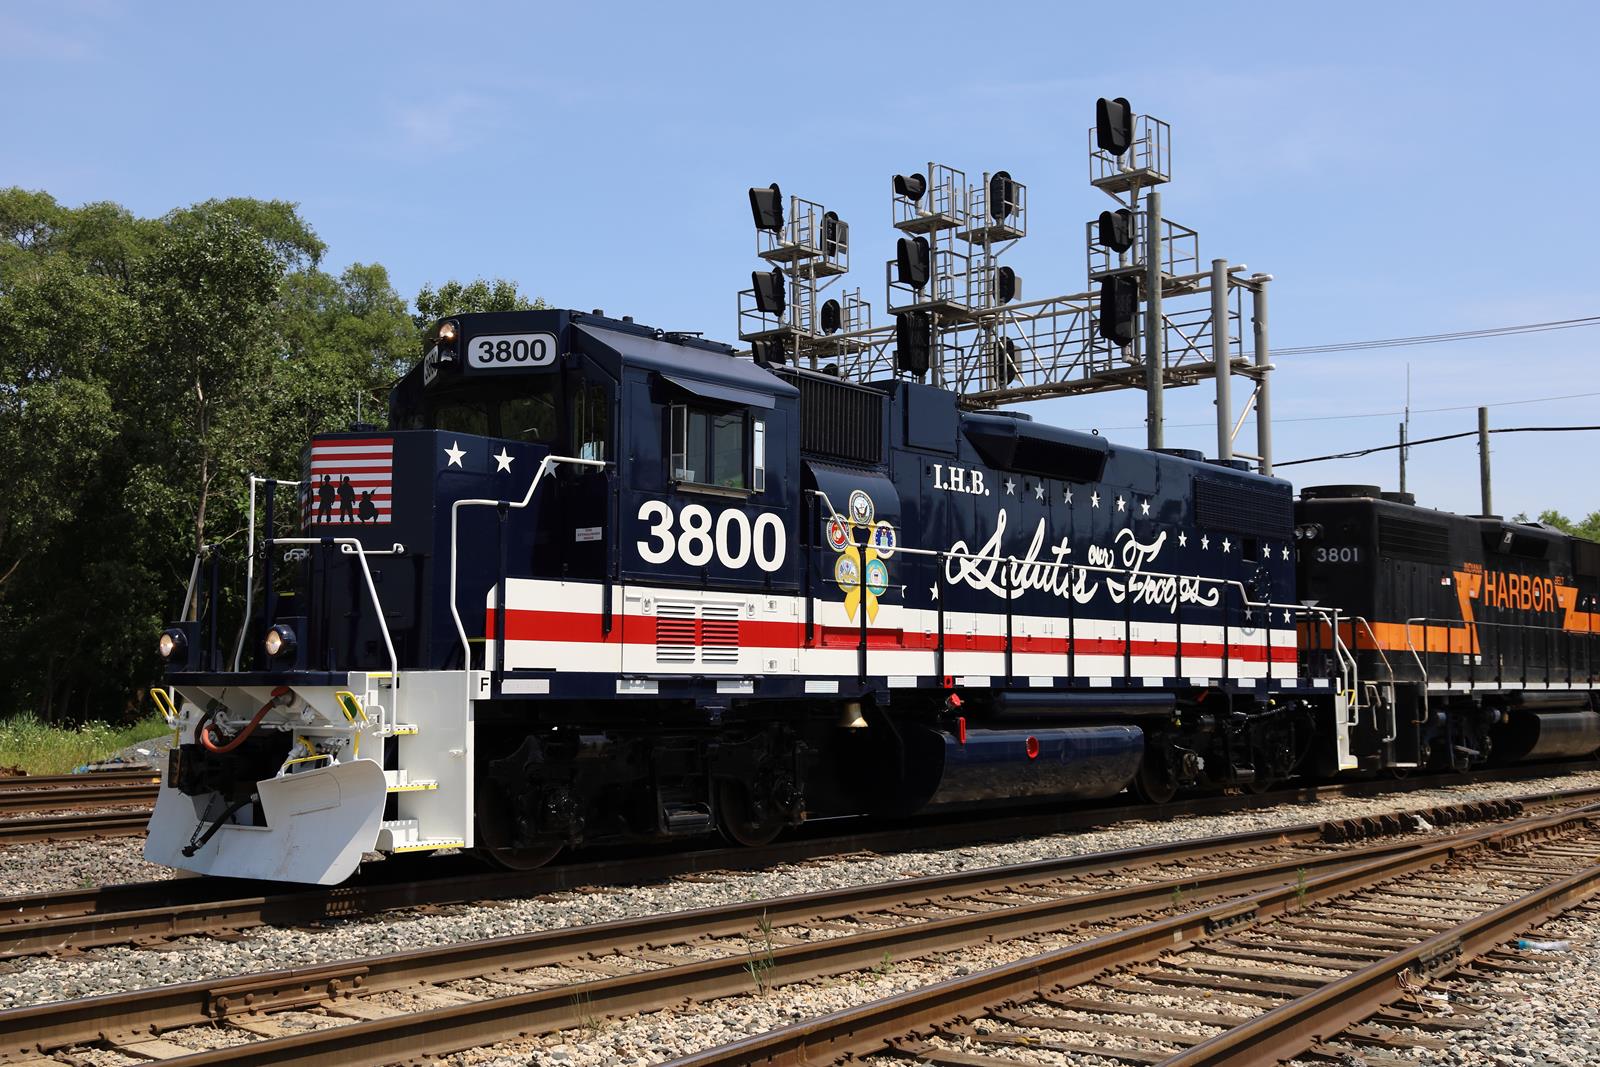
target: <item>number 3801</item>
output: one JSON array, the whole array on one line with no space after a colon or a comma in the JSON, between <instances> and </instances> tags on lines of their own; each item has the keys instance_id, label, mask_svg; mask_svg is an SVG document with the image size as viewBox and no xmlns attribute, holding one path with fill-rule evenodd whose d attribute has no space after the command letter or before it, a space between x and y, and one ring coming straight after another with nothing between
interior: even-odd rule
<instances>
[{"instance_id":1,"label":"number 3801","mask_svg":"<svg viewBox=\"0 0 1600 1067\"><path fill-rule=\"evenodd\" d=\"M665 501L651 500L640 505L638 519L649 524L647 539L635 542L638 552L645 562L657 565L676 559L692 566L703 566L715 558L720 565L739 570L752 561L763 571L774 572L784 564L786 543L782 521L775 513L762 513L752 520L744 511L734 508L725 509L714 517L705 505L695 503L684 505L676 514Z\"/></svg>"}]
</instances>

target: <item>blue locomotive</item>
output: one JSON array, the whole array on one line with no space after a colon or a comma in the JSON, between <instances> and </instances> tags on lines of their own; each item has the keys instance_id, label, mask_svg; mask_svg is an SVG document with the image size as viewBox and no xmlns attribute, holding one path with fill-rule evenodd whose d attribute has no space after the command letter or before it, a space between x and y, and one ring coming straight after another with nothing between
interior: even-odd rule
<instances>
[{"instance_id":1,"label":"blue locomotive","mask_svg":"<svg viewBox=\"0 0 1600 1067\"><path fill-rule=\"evenodd\" d=\"M820 371L757 364L721 344L574 310L456 315L428 331L425 356L392 390L389 427L319 435L308 446L298 481L264 481L251 538L252 584L239 650L222 648L215 624L176 623L161 636L179 737L149 829L148 858L203 873L327 883L344 880L366 854L473 849L515 869L536 866L570 845L720 832L738 843L761 844L801 820L1112 795L1126 789L1160 803L1181 788L1260 787L1310 767L1327 774L1418 764L1426 722L1396 743L1378 709L1397 700L1394 675L1376 678L1336 592L1308 598L1296 583L1297 509L1289 483L1176 449L1158 454L1006 412L963 410L953 393L905 378L860 385ZM1568 750L1600 747L1592 655L1576 735Z\"/></svg>"}]
</instances>

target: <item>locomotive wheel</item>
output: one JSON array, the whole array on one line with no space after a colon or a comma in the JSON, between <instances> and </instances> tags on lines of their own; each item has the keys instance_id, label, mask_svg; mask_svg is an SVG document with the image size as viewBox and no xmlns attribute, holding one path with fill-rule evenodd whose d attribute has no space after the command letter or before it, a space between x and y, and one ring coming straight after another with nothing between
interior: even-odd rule
<instances>
[{"instance_id":1,"label":"locomotive wheel","mask_svg":"<svg viewBox=\"0 0 1600 1067\"><path fill-rule=\"evenodd\" d=\"M1169 803L1175 796L1178 790L1178 783L1166 768L1158 764L1148 750L1131 785L1134 796L1142 803L1158 805Z\"/></svg>"},{"instance_id":2,"label":"locomotive wheel","mask_svg":"<svg viewBox=\"0 0 1600 1067\"><path fill-rule=\"evenodd\" d=\"M723 835L733 842L746 847L759 847L771 843L786 825L785 817L770 804L760 816L753 812L749 788L730 780L722 780L717 787L717 805L718 825Z\"/></svg>"},{"instance_id":3,"label":"locomotive wheel","mask_svg":"<svg viewBox=\"0 0 1600 1067\"><path fill-rule=\"evenodd\" d=\"M513 845L514 828L509 807L481 783L477 791L476 842L473 852L496 866L513 871L530 871L545 865L560 852L563 844L559 839L522 846ZM479 775L479 782L483 783L483 776Z\"/></svg>"}]
</instances>

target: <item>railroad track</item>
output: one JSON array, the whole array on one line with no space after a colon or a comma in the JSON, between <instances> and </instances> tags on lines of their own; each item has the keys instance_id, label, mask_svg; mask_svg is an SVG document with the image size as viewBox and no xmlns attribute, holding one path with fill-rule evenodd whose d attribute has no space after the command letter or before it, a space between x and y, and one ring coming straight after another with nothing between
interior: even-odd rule
<instances>
[{"instance_id":1,"label":"railroad track","mask_svg":"<svg viewBox=\"0 0 1600 1067\"><path fill-rule=\"evenodd\" d=\"M148 784L159 784L161 772L153 768L142 768L57 775L23 775L0 777L0 794L8 791L68 787L99 786L137 783Z\"/></svg>"},{"instance_id":2,"label":"railroad track","mask_svg":"<svg viewBox=\"0 0 1600 1067\"><path fill-rule=\"evenodd\" d=\"M1530 817L1514 801L1463 805L1420 812L1436 826L1470 820L1513 821L1425 839L1371 837L1406 826L1404 819L1322 823L1097 855L946 875L426 949L281 972L177 985L0 1012L0 1055L42 1064L71 1062L109 1051L145 1058L180 1057L183 1064L384 1063L582 1025L584 1020L642 1013L699 999L744 995L785 984L1017 937L1054 936L1096 944L1095 929L1147 929L1139 917L1176 908L1183 901L1222 901L1228 915L1244 915L1242 900L1317 901L1425 869L1458 854L1482 855L1494 844L1586 826L1600 790L1581 790L1568 797L1543 797L1543 807L1588 803L1580 812ZM883 1028L903 1025L899 1015L882 1019L864 1051L883 1049ZM200 1051L172 1039L181 1032L186 1040L221 1038L225 1046ZM1169 942L1163 932L1134 941L1159 953ZM752 1062L735 1048L720 1063ZM1184 912L1181 929L1207 929ZM1266 915L1269 906L1256 902L1251 917Z\"/></svg>"},{"instance_id":3,"label":"railroad track","mask_svg":"<svg viewBox=\"0 0 1600 1067\"><path fill-rule=\"evenodd\" d=\"M620 857L558 864L530 872L486 871L469 857L427 859L419 864L379 863L364 870L351 882L332 888L286 888L282 884L228 879L166 880L0 898L0 959L129 943L151 945L181 937L220 933L227 937L260 925L296 925L369 916L400 909L540 895L571 889L633 884L707 872L760 869L856 852L893 853L914 845L920 849L950 847L1092 829L1127 820L1191 817L1337 797L1368 796L1461 784L1460 776L1432 776L1416 779L1289 788L1262 795L1190 798L1159 807L1121 804L989 818L979 822L954 820L918 825L911 839L905 827L848 834L804 835L761 848L625 851ZM143 832L145 816L107 815L0 821L0 843L14 830L27 834L21 840L58 839ZM1592 761L1538 767L1539 777L1595 768ZM1535 776L1526 768L1514 768L1504 773L1504 781ZM1524 799L1534 805L1567 792L1558 791Z\"/></svg>"},{"instance_id":4,"label":"railroad track","mask_svg":"<svg viewBox=\"0 0 1600 1067\"><path fill-rule=\"evenodd\" d=\"M1522 819L1505 826L1466 832L1246 896L1114 931L1077 944L678 1059L673 1067L724 1067L754 1063L828 1064L888 1053L894 1062L960 1067L992 1067L996 1063L1060 1062L1054 1056L1090 1057L1090 1062L1193 1067L1276 1063L1299 1056L1349 1063L1409 1062L1369 1051L1447 1045L1450 1031L1480 1028L1482 1020L1439 1015L1422 991L1435 979L1487 970L1541 971L1546 968L1505 945L1515 935L1600 894L1600 804L1561 815Z\"/></svg>"},{"instance_id":5,"label":"railroad track","mask_svg":"<svg viewBox=\"0 0 1600 1067\"><path fill-rule=\"evenodd\" d=\"M0 819L0 845L36 843L50 841L129 836L144 833L149 819L148 809L133 812L123 811L94 812L74 815L61 815L6 819Z\"/></svg>"}]
</instances>

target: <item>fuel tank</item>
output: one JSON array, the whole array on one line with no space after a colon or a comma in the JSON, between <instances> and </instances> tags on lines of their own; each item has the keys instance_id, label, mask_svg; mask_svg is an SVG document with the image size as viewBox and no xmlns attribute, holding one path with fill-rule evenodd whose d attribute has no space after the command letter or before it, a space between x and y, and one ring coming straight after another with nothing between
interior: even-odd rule
<instances>
[{"instance_id":1,"label":"fuel tank","mask_svg":"<svg viewBox=\"0 0 1600 1067\"><path fill-rule=\"evenodd\" d=\"M1495 738L1495 756L1499 761L1512 762L1565 758L1583 758L1600 749L1600 713L1588 710L1536 711L1513 709L1507 721Z\"/></svg>"},{"instance_id":2,"label":"fuel tank","mask_svg":"<svg viewBox=\"0 0 1600 1067\"><path fill-rule=\"evenodd\" d=\"M1127 786L1137 771L1145 751L1142 729L1130 724L1074 727L1046 727L1031 729L965 729L960 735L920 725L904 731L908 769L904 789L893 806L903 813L1049 798L1094 799L1112 796Z\"/></svg>"}]
</instances>

